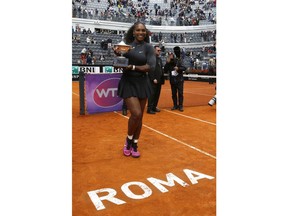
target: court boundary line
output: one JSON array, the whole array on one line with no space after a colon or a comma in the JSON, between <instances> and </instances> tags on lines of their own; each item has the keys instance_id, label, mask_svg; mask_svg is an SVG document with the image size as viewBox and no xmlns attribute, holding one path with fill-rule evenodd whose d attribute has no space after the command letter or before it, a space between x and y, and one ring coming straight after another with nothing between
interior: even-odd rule
<instances>
[{"instance_id":1,"label":"court boundary line","mask_svg":"<svg viewBox=\"0 0 288 216\"><path fill-rule=\"evenodd\" d=\"M194 92L184 91L184 95L186 93L187 94L191 94L204 96L211 97L215 95L216 94L204 94L196 92Z\"/></svg>"},{"instance_id":2,"label":"court boundary line","mask_svg":"<svg viewBox=\"0 0 288 216\"><path fill-rule=\"evenodd\" d=\"M80 95L76 93L75 94L72 90L72 94L74 94L78 96Z\"/></svg>"},{"instance_id":3,"label":"court boundary line","mask_svg":"<svg viewBox=\"0 0 288 216\"><path fill-rule=\"evenodd\" d=\"M169 110L165 109L163 109L164 111L169 112L174 114L179 115L183 117L189 118L195 120L209 124L216 126L216 123L214 123L200 119L189 116L184 115L179 113L173 112ZM76 93L72 92L74 94L78 96L80 96ZM116 112L115 110L114 112Z\"/></svg>"},{"instance_id":4,"label":"court boundary line","mask_svg":"<svg viewBox=\"0 0 288 216\"><path fill-rule=\"evenodd\" d=\"M142 124L142 126L147 128L159 134L164 136L177 142L183 145L199 152L203 154L212 158L216 159L216 156L210 154L204 151L193 146L188 144L173 137L159 131L146 125L147 124ZM118 115L127 119L129 119L129 117L125 116L124 116L116 111L113 112Z\"/></svg>"},{"instance_id":5,"label":"court boundary line","mask_svg":"<svg viewBox=\"0 0 288 216\"><path fill-rule=\"evenodd\" d=\"M183 93L186 94L191 94L205 96L210 97L212 97L216 94L204 94L197 92L193 92L188 90L184 90ZM168 90L172 91L169 89L163 89L164 91Z\"/></svg>"},{"instance_id":6,"label":"court boundary line","mask_svg":"<svg viewBox=\"0 0 288 216\"><path fill-rule=\"evenodd\" d=\"M175 141L185 146L195 150L205 155L215 159L216 161L216 156L210 154L204 151L186 143L175 138L159 131L146 125L147 124L143 124L141 125L159 134ZM190 118L194 120L200 121L206 123L211 124L217 126L215 125L217 124L206 121L192 117L177 113L164 109L165 111L179 115L183 117ZM118 115L127 119L130 119L126 116L124 116L116 111L112 111ZM72 93L74 94L78 96L80 96L79 95L73 92Z\"/></svg>"},{"instance_id":7,"label":"court boundary line","mask_svg":"<svg viewBox=\"0 0 288 216\"><path fill-rule=\"evenodd\" d=\"M216 123L211 122L200 119L193 117L185 115L175 112L165 109L163 109L164 111L175 114L180 116L194 120L195 120L209 124L216 126Z\"/></svg>"}]
</instances>

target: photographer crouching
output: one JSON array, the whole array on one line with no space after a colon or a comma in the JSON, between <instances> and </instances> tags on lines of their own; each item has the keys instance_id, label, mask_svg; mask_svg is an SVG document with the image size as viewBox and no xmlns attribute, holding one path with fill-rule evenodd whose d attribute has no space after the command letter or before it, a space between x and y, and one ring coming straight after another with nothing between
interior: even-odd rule
<instances>
[{"instance_id":1,"label":"photographer crouching","mask_svg":"<svg viewBox=\"0 0 288 216\"><path fill-rule=\"evenodd\" d=\"M184 100L183 94L184 82L183 73L186 69L187 68L183 65L183 61L181 57L181 51L179 46L177 46L173 48L174 54L170 52L169 51L165 66L164 67L164 72L169 74L169 77L172 95L173 105L174 106L170 109L173 110L180 109L178 110L182 112L184 111L183 106L183 98Z\"/></svg>"}]
</instances>

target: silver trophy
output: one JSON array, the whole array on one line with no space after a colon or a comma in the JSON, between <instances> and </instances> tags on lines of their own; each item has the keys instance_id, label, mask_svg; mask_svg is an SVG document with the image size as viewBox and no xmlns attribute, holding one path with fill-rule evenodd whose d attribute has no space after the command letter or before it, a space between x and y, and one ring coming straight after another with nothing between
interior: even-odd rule
<instances>
[{"instance_id":1,"label":"silver trophy","mask_svg":"<svg viewBox=\"0 0 288 216\"><path fill-rule=\"evenodd\" d=\"M122 41L118 44L115 44L114 46L114 50L118 52L119 54L120 52L120 56L115 57L113 61L113 66L117 68L118 67L127 67L128 65L129 60L125 57L122 55L128 52L131 48L131 46L124 43L126 42Z\"/></svg>"}]
</instances>

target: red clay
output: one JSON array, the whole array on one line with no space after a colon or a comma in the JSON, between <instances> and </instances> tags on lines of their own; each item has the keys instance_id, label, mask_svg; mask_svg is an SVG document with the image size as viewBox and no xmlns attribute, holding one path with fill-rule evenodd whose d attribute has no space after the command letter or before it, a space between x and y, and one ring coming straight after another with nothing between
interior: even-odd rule
<instances>
[{"instance_id":1,"label":"red clay","mask_svg":"<svg viewBox=\"0 0 288 216\"><path fill-rule=\"evenodd\" d=\"M110 215L117 216L125 215L142 216L152 215L163 216L216 216L216 104L212 107L207 105L209 99L215 95L215 86L204 82L184 81L184 112L170 111L172 104L170 85L167 81L163 87L160 98L159 105L161 112L154 115L144 114L142 133L139 142L140 158L125 157L122 152L127 129L127 118L119 112L100 113L91 115L80 115L78 82L73 82L72 97L72 130L73 134L72 141L72 164L73 170L72 175L72 207L74 216ZM101 201L106 209L97 210L87 193L87 192L105 188L111 188L117 191L115 197L127 203L118 205L106 200ZM131 199L121 189L122 184L135 181L143 183L152 190L152 194L148 197L141 199ZM175 186L162 185L169 191L164 194L146 179L152 177L167 182L166 174L171 173L190 185L183 187L175 181ZM193 184L183 169L197 172L214 177L213 179L203 178ZM134 194L141 195L145 192L135 185L128 187ZM98 193L99 198L108 193ZM192 174L196 179L198 175Z\"/></svg>"}]
</instances>

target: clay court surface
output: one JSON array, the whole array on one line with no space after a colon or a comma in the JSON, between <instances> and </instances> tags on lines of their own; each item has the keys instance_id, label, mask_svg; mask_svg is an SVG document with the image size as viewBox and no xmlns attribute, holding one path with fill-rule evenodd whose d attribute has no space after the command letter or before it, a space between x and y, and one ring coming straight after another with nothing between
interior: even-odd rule
<instances>
[{"instance_id":1,"label":"clay court surface","mask_svg":"<svg viewBox=\"0 0 288 216\"><path fill-rule=\"evenodd\" d=\"M171 92L169 82L166 81L161 93L159 105L161 112L154 115L144 114L142 131L139 143L140 158L125 157L122 152L125 138L127 134L127 123L130 112L127 117L122 115L121 111L93 114L80 115L79 100L79 82L73 82L72 87L72 158L72 206L73 216L92 216L96 215L115 216L155 216L216 216L216 104L212 108L206 104L215 94L215 84L208 84L208 82L184 81L184 112L169 110L172 106ZM102 199L102 211L97 209L87 192L94 194L99 197L105 197L109 193L104 191L96 194L96 190L111 188L116 192L114 197L125 202L118 205L108 200ZM150 182L149 178L157 179L166 190L162 192L157 185ZM131 192L129 197L127 191Z\"/></svg>"}]
</instances>

